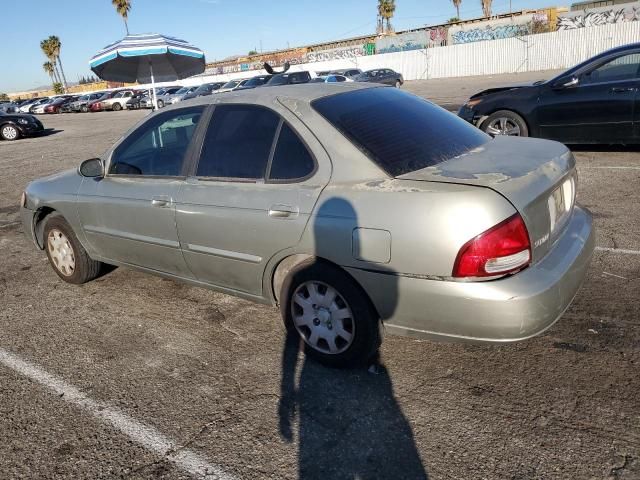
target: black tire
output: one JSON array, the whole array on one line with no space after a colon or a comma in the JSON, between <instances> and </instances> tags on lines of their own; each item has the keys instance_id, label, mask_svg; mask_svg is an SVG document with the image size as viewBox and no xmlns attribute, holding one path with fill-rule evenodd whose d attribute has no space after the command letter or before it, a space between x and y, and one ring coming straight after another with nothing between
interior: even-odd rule
<instances>
[{"instance_id":1,"label":"black tire","mask_svg":"<svg viewBox=\"0 0 640 480\"><path fill-rule=\"evenodd\" d=\"M337 368L351 368L365 365L376 355L381 343L380 328L380 319L369 298L359 285L347 274L336 266L311 259L297 266L283 283L280 296L281 302L280 307L285 326L289 334L295 334L303 340L306 354L326 366ZM312 346L306 339L310 333L310 329L306 336L294 324L294 309L301 309L297 303L294 307L293 296L299 288L303 288L307 282L318 282L334 289L341 298L336 300L332 305L336 305L339 300L343 309L343 301L353 314L348 319L352 336L351 343L338 353L331 353L322 351ZM350 328L344 323L340 326L344 329ZM307 328L302 325L301 329Z\"/></svg>"},{"instance_id":2,"label":"black tire","mask_svg":"<svg viewBox=\"0 0 640 480\"><path fill-rule=\"evenodd\" d=\"M157 106L159 109L164 107L164 101L162 100L157 100Z\"/></svg>"},{"instance_id":3,"label":"black tire","mask_svg":"<svg viewBox=\"0 0 640 480\"><path fill-rule=\"evenodd\" d=\"M123 108L122 107L119 103L114 103L112 106L112 110L115 111L119 111Z\"/></svg>"},{"instance_id":4,"label":"black tire","mask_svg":"<svg viewBox=\"0 0 640 480\"><path fill-rule=\"evenodd\" d=\"M14 125L10 124L0 125L0 136L3 140L12 141L19 139L21 136L20 130Z\"/></svg>"},{"instance_id":5,"label":"black tire","mask_svg":"<svg viewBox=\"0 0 640 480\"><path fill-rule=\"evenodd\" d=\"M81 110L81 112L86 113L90 112L89 111L89 107L86 105L82 105Z\"/></svg>"},{"instance_id":6,"label":"black tire","mask_svg":"<svg viewBox=\"0 0 640 480\"><path fill-rule=\"evenodd\" d=\"M401 89L402 82L401 84L400 80L396 80L395 85L395 87L399 89L400 87Z\"/></svg>"},{"instance_id":7,"label":"black tire","mask_svg":"<svg viewBox=\"0 0 640 480\"><path fill-rule=\"evenodd\" d=\"M90 281L99 276L102 269L102 263L91 259L78 240L72 229L63 217L58 215L47 217L44 232L44 245L47 256L53 269L59 277L67 283L76 284L82 284ZM52 245L50 242L50 235L59 239L62 237L57 237L57 233L62 233L68 242L75 264L73 269L67 270L67 274L57 266L57 263L52 256Z\"/></svg>"},{"instance_id":8,"label":"black tire","mask_svg":"<svg viewBox=\"0 0 640 480\"><path fill-rule=\"evenodd\" d=\"M495 131L490 127L502 118L506 119L513 125L517 126L519 133L511 136L529 137L527 122L518 114L509 110L499 110L490 115L482 124L480 127L484 132L496 137Z\"/></svg>"}]
</instances>

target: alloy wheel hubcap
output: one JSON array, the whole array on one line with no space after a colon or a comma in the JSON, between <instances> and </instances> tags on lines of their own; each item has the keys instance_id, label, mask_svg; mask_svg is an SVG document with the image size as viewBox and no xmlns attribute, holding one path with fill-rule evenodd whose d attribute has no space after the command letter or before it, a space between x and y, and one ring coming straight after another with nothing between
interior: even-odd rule
<instances>
[{"instance_id":1,"label":"alloy wheel hubcap","mask_svg":"<svg viewBox=\"0 0 640 480\"><path fill-rule=\"evenodd\" d=\"M328 354L339 354L348 349L351 345L355 336L355 323L351 309L343 297L332 287L322 282L316 281L309 281L300 285L293 294L291 305L293 321L296 329L307 344L317 351Z\"/></svg>"},{"instance_id":2,"label":"alloy wheel hubcap","mask_svg":"<svg viewBox=\"0 0 640 480\"><path fill-rule=\"evenodd\" d=\"M17 131L14 127L10 126L5 126L2 131L4 137L8 139L15 139L17 136Z\"/></svg>"},{"instance_id":3,"label":"alloy wheel hubcap","mask_svg":"<svg viewBox=\"0 0 640 480\"><path fill-rule=\"evenodd\" d=\"M48 233L47 246L51 258L55 266L59 272L66 276L71 276L75 270L75 257L73 249L67 237L58 229L53 229Z\"/></svg>"},{"instance_id":4,"label":"alloy wheel hubcap","mask_svg":"<svg viewBox=\"0 0 640 480\"><path fill-rule=\"evenodd\" d=\"M485 131L489 134L493 136L520 136L520 128L511 118L505 117L499 117L492 121L487 127Z\"/></svg>"}]
</instances>

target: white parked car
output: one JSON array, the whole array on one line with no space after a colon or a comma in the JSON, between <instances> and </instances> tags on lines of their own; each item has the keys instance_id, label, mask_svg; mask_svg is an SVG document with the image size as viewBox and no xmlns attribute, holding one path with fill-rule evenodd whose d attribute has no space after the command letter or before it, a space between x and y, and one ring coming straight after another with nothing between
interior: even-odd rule
<instances>
[{"instance_id":1,"label":"white parked car","mask_svg":"<svg viewBox=\"0 0 640 480\"><path fill-rule=\"evenodd\" d=\"M20 113L31 113L30 111L31 107L39 105L49 101L49 97L46 97L42 98L35 99L31 102L29 102L23 105L19 108Z\"/></svg>"},{"instance_id":2,"label":"white parked car","mask_svg":"<svg viewBox=\"0 0 640 480\"><path fill-rule=\"evenodd\" d=\"M241 87L251 79L236 79L228 82L215 92L216 94L228 92L233 91Z\"/></svg>"},{"instance_id":3,"label":"white parked car","mask_svg":"<svg viewBox=\"0 0 640 480\"><path fill-rule=\"evenodd\" d=\"M134 91L130 89L120 91L110 98L105 100L101 100L102 110L110 110L117 111L125 109L126 111L126 104L129 99L134 95Z\"/></svg>"}]
</instances>

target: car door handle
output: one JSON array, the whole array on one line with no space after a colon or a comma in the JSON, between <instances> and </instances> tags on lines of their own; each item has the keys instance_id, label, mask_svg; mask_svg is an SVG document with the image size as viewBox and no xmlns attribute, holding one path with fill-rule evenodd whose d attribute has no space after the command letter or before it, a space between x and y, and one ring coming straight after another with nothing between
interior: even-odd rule
<instances>
[{"instance_id":1,"label":"car door handle","mask_svg":"<svg viewBox=\"0 0 640 480\"><path fill-rule=\"evenodd\" d=\"M172 202L171 198L164 196L156 196L158 197L153 197L151 201L151 205L157 207L165 207L170 206Z\"/></svg>"},{"instance_id":2,"label":"car door handle","mask_svg":"<svg viewBox=\"0 0 640 480\"><path fill-rule=\"evenodd\" d=\"M615 87L611 89L611 93L622 93L631 92L635 91L635 88L631 87Z\"/></svg>"},{"instance_id":3,"label":"car door handle","mask_svg":"<svg viewBox=\"0 0 640 480\"><path fill-rule=\"evenodd\" d=\"M275 218L287 218L298 214L298 209L291 206L285 205L274 205L270 207L268 212L269 216Z\"/></svg>"}]
</instances>

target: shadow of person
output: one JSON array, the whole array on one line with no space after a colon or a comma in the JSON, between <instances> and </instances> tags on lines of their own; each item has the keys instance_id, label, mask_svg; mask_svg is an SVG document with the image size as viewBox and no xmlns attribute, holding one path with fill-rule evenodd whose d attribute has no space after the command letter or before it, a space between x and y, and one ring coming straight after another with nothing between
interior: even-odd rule
<instances>
[{"instance_id":1,"label":"shadow of person","mask_svg":"<svg viewBox=\"0 0 640 480\"><path fill-rule=\"evenodd\" d=\"M411 427L396 400L388 371L380 364L378 351L370 361L371 367L352 370L331 369L302 354L304 343L295 328L287 331L282 357L281 394L278 413L280 434L285 441L293 443L297 439L299 445L298 478L306 480L313 479L427 479L428 476L416 447ZM319 209L314 225L316 248L320 256L323 246L323 229L330 228L347 231L349 238L348 248L351 252L351 236L358 223L354 209L346 200L333 198L327 201ZM389 294L395 299L397 293L393 291Z\"/></svg>"}]
</instances>

